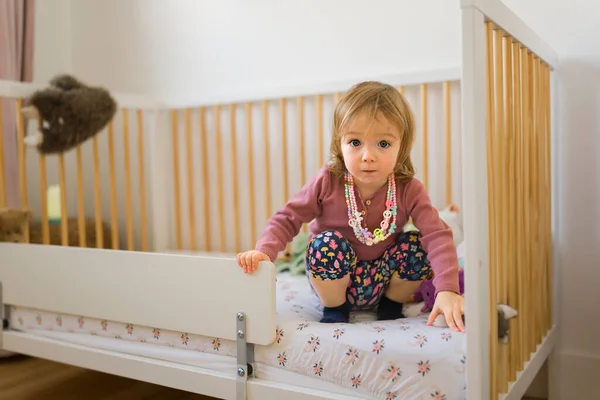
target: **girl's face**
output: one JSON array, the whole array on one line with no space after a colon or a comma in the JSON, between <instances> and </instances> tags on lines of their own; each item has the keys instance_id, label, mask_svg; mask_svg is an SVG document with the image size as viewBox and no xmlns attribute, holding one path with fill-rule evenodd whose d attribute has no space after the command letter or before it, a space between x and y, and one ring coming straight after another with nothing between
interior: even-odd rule
<instances>
[{"instance_id":1,"label":"girl's face","mask_svg":"<svg viewBox=\"0 0 600 400\"><path fill-rule=\"evenodd\" d=\"M348 171L352 174L357 185L364 188L376 189L386 184L388 176L394 171L400 147L400 135L398 129L379 112L373 120L363 114L357 116L346 128L342 133L341 146L345 165Z\"/></svg>"}]
</instances>

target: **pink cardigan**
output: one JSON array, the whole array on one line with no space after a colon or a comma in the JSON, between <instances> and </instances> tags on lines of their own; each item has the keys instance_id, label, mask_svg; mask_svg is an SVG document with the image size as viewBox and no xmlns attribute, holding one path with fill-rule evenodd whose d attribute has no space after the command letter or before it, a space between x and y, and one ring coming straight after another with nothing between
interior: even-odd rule
<instances>
[{"instance_id":1,"label":"pink cardigan","mask_svg":"<svg viewBox=\"0 0 600 400\"><path fill-rule=\"evenodd\" d=\"M397 230L384 241L372 246L363 245L356 237L352 229L348 224L348 214L344 191L344 177L337 178L325 165L304 187L291 198L287 204L270 218L264 231L254 248L268 255L273 262L279 253L298 233L303 223L310 223L309 230L313 236L325 230L337 230L347 239L352 246L359 260L371 260L379 258L387 247L394 243L410 216L422 235L421 242L426 252L434 273L433 283L437 292L448 290L459 293L458 259L451 229L439 216L437 209L432 205L424 186L419 180L413 179L407 184L396 181L397 197ZM378 227L383 217L387 185L384 186L372 196L365 221L371 232ZM357 191L357 205L360 210L367 208Z\"/></svg>"}]
</instances>

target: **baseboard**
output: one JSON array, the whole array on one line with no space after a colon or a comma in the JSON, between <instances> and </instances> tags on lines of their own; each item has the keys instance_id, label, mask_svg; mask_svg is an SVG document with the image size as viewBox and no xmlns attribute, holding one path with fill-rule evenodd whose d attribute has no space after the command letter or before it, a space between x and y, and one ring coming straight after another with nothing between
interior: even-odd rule
<instances>
[{"instance_id":1,"label":"baseboard","mask_svg":"<svg viewBox=\"0 0 600 400\"><path fill-rule=\"evenodd\" d=\"M566 352L563 351L558 358L559 365L558 370L560 396L560 400L593 399L598 397L598 380L600 376L600 355L594 355Z\"/></svg>"}]
</instances>

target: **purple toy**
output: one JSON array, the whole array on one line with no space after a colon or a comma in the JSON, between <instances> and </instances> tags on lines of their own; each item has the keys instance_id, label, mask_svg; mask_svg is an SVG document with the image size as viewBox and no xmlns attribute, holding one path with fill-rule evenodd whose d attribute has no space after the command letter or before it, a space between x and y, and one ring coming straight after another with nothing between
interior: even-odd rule
<instances>
[{"instance_id":1,"label":"purple toy","mask_svg":"<svg viewBox=\"0 0 600 400\"><path fill-rule=\"evenodd\" d=\"M425 280L420 287L414 294L414 301L417 302L424 301L424 305L421 310L423 312L430 312L433 308L435 301L434 295L435 291L434 285L432 280ZM464 293L464 270L459 268L459 286L460 294L463 295Z\"/></svg>"}]
</instances>

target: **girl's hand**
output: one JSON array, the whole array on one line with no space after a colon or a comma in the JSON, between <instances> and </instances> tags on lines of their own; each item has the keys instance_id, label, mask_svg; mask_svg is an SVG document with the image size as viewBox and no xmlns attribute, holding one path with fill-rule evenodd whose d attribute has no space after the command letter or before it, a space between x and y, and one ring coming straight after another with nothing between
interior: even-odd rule
<instances>
[{"instance_id":1,"label":"girl's hand","mask_svg":"<svg viewBox=\"0 0 600 400\"><path fill-rule=\"evenodd\" d=\"M269 256L259 251L255 250L251 250L243 253L239 253L237 256L237 261L239 266L243 268L245 273L251 273L255 271L258 267L258 261L270 261Z\"/></svg>"},{"instance_id":2,"label":"girl's hand","mask_svg":"<svg viewBox=\"0 0 600 400\"><path fill-rule=\"evenodd\" d=\"M465 332L465 329L462 317L464 313L464 297L452 291L440 291L437 295L434 305L427 322L427 325L431 326L438 315L443 314L449 327L456 332Z\"/></svg>"}]
</instances>

